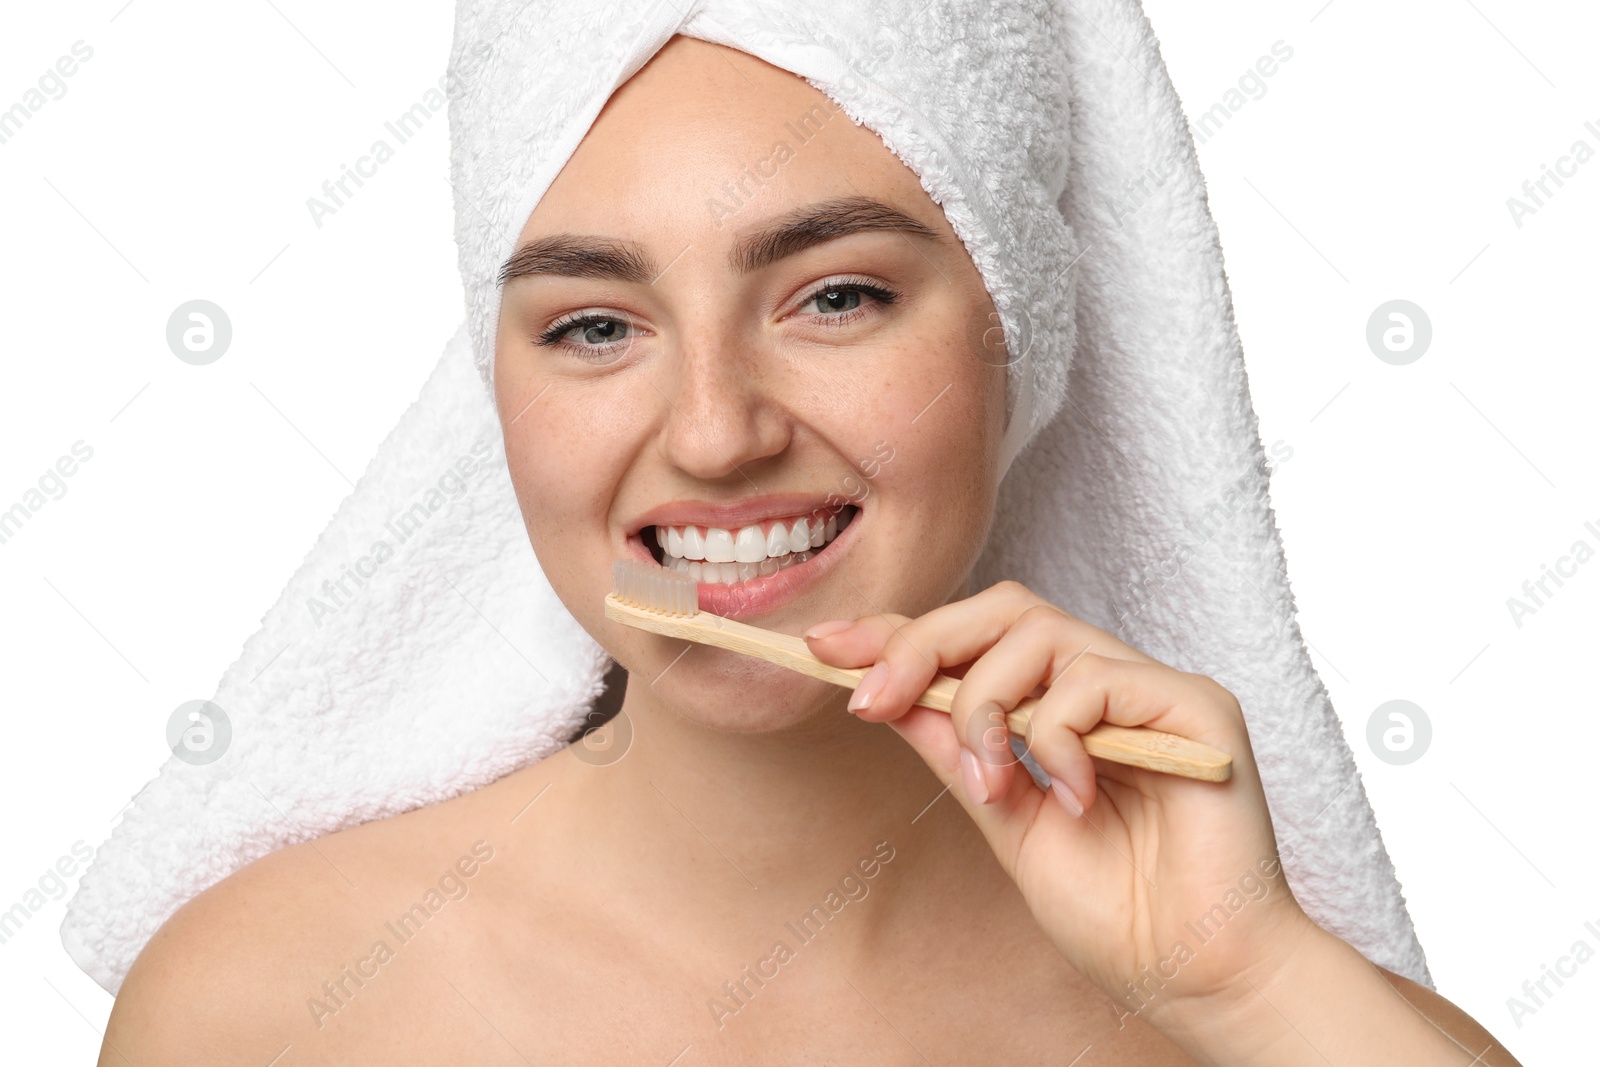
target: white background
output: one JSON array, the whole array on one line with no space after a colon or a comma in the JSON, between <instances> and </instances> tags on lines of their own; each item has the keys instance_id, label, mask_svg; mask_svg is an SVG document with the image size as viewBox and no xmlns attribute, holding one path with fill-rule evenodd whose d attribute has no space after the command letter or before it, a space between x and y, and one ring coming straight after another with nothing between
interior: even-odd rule
<instances>
[{"instance_id":1,"label":"white background","mask_svg":"<svg viewBox=\"0 0 1600 1067\"><path fill-rule=\"evenodd\" d=\"M1184 105L1196 119L1281 39L1294 55L1199 149L1222 238L1264 441L1290 445L1271 487L1304 630L1343 719L1438 985L1529 1064L1588 1059L1600 960L1585 965L1519 1026L1505 1002L1582 939L1600 950L1600 878L1587 777L1600 747L1590 675L1600 594L1600 559L1585 565L1518 627L1505 603L1581 538L1600 548L1593 422L1600 159L1586 165L1519 227L1505 202L1581 139L1600 149L1600 102L1591 50L1600 22L1591 4L1476 0L1147 1ZM11 106L80 39L94 54L0 151L5 377L0 396L0 511L14 503L80 439L94 454L0 551L0 635L9 718L0 774L0 911L17 902L78 841L97 847L131 796L164 762L166 718L179 703L208 695L433 364L462 315L442 112L318 229L305 206L444 73L453 6L114 0L70 5L14 4L0 39L0 110ZM33 1063L92 1063L112 1001L59 948L63 895L0 948L5 1059ZM164 342L168 315L196 297L221 304L235 328L227 356L205 368L179 363ZM1434 326L1431 349L1408 367L1380 362L1364 340L1369 315L1395 297L1419 303ZM1431 748L1406 767L1379 761L1365 741L1370 712L1394 697L1417 702L1433 724Z\"/></svg>"}]
</instances>

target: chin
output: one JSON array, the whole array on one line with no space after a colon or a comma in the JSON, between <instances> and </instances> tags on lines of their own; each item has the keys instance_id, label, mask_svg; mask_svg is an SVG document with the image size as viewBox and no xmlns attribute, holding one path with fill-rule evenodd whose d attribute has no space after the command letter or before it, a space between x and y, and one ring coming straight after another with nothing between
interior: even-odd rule
<instances>
[{"instance_id":1,"label":"chin","mask_svg":"<svg viewBox=\"0 0 1600 1067\"><path fill-rule=\"evenodd\" d=\"M668 712L705 729L737 733L767 733L791 729L822 717L841 713L849 691L748 656L713 647L697 645L660 680L653 696Z\"/></svg>"}]
</instances>

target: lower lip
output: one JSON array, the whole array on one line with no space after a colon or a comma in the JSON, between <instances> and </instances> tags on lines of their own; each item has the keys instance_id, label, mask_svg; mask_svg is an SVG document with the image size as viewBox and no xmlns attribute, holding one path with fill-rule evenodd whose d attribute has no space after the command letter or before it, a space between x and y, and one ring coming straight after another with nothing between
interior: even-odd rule
<instances>
[{"instance_id":1,"label":"lower lip","mask_svg":"<svg viewBox=\"0 0 1600 1067\"><path fill-rule=\"evenodd\" d=\"M756 617L772 612L800 596L831 572L844 549L848 548L855 531L862 519L862 511L858 505L854 518L836 537L805 562L792 564L774 574L731 585L697 582L698 609L729 618L740 619ZM629 538L630 548L637 558L656 566L660 566L642 540L636 535Z\"/></svg>"}]
</instances>

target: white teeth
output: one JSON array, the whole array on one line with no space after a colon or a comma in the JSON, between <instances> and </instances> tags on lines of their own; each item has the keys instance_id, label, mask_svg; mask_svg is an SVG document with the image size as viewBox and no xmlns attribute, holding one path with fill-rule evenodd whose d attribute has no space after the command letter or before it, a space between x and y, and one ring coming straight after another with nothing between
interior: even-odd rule
<instances>
[{"instance_id":1,"label":"white teeth","mask_svg":"<svg viewBox=\"0 0 1600 1067\"><path fill-rule=\"evenodd\" d=\"M740 529L734 544L734 560L742 564L754 564L767 557L766 540L759 526L751 525Z\"/></svg>"},{"instance_id":2,"label":"white teeth","mask_svg":"<svg viewBox=\"0 0 1600 1067\"><path fill-rule=\"evenodd\" d=\"M665 566L698 582L713 584L736 584L775 574L780 570L808 560L838 535L840 527L839 515L835 513L824 519L798 518L792 524L776 523L764 536L760 525L745 526L736 531L714 527L656 526L656 540L662 551Z\"/></svg>"},{"instance_id":3,"label":"white teeth","mask_svg":"<svg viewBox=\"0 0 1600 1067\"><path fill-rule=\"evenodd\" d=\"M766 544L766 555L770 558L780 557L790 552L788 533L783 523L775 523L768 536Z\"/></svg>"},{"instance_id":4,"label":"white teeth","mask_svg":"<svg viewBox=\"0 0 1600 1067\"><path fill-rule=\"evenodd\" d=\"M684 528L682 539L682 554L684 558L697 561L706 559L704 539L698 527L690 526Z\"/></svg>"},{"instance_id":5,"label":"white teeth","mask_svg":"<svg viewBox=\"0 0 1600 1067\"><path fill-rule=\"evenodd\" d=\"M705 560L722 564L734 562L735 558L733 536L729 530L708 526L705 537Z\"/></svg>"},{"instance_id":6,"label":"white teeth","mask_svg":"<svg viewBox=\"0 0 1600 1067\"><path fill-rule=\"evenodd\" d=\"M791 552L799 552L809 547L810 537L806 520L802 518L795 521L789 535L789 548Z\"/></svg>"},{"instance_id":7,"label":"white teeth","mask_svg":"<svg viewBox=\"0 0 1600 1067\"><path fill-rule=\"evenodd\" d=\"M808 550L775 558L769 556L758 563L725 562L719 563L694 561L678 558L669 560L667 565L671 570L685 575L696 582L731 585L773 575L786 568L809 560L816 553Z\"/></svg>"}]
</instances>

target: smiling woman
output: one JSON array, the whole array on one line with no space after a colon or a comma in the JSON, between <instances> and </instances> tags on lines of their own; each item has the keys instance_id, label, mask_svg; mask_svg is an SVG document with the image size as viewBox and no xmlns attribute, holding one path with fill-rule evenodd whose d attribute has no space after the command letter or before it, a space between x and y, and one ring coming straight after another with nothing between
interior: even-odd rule
<instances>
[{"instance_id":1,"label":"smiling woman","mask_svg":"<svg viewBox=\"0 0 1600 1067\"><path fill-rule=\"evenodd\" d=\"M479 222L514 211L505 237L465 244L475 357L491 389L525 547L537 570L491 567L512 545L442 517L419 529L452 552L377 572L362 618L426 617L436 646L463 650L449 686L487 677L522 719L559 700L563 648L523 652L499 612L540 594L626 674L620 710L574 745L288 846L222 879L182 905L142 950L122 986L101 1062L1514 1063L1488 1034L1442 997L1376 962L1427 975L1338 733L1284 651L1282 619L1250 609L1231 619L1216 606L1247 574L1283 589L1253 427L1212 410L1248 410L1218 260L1138 272L1115 249L1074 334L1069 271L1082 255L1057 203L1067 185L1065 79L1058 67L1089 29L1051 3L890 5L855 46L930 62L955 40L978 50L937 76L907 58L875 100L885 126L822 124L731 218L707 216L705 200L782 135L790 116L834 106L817 82L841 84L830 17L872 22L855 7L567 12L598 39L659 37L615 83L581 65L553 86L575 115L534 93L538 151L569 138L557 172L502 193ZM1116 586L1123 551L1162 523L1197 454L1232 472L1250 503L1220 520L1223 565L1153 595L1138 632L1178 653L1173 667L1063 606ZM701 609L804 639L817 659L841 668L870 668L850 696L780 667L609 621L603 607L618 560L692 578ZM1188 780L1089 757L1081 736L1102 724L1150 726L1225 750L1234 761L1226 782ZM494 862L333 1011L327 974L376 957L385 918L408 910L471 843ZM402 627L374 637L341 614L328 641L374 639L396 663L392 677L424 687L444 670ZM793 54L840 79L809 79L729 43L816 40ZM465 400L431 408L414 440L472 432ZM442 739L401 715L383 720L398 761ZM959 680L949 714L914 704L937 671ZM1118 32L1145 32L1134 7L1105 0L1096 13ZM1060 421L1069 365L1080 401L1105 419ZM1165 309L1205 306L1214 347ZM482 84L528 90L525 68L486 70ZM359 779L384 756L353 752L332 777ZM417 592L426 569L454 593L427 610ZM1004 714L1037 699L1027 737L1009 736ZM467 733L487 712L458 694L449 712ZM1095 513L1063 485L1116 486ZM1153 419L1128 418L1130 397L1161 397ZM581 716L597 696L592 673L573 686ZM502 665L507 644L545 685ZM1073 197L1074 219L1095 227L1095 204ZM1074 55L1085 80L1116 65ZM995 106L994 123L973 123L968 107ZM1163 322L1168 332L1140 344L1138 330Z\"/></svg>"}]
</instances>

